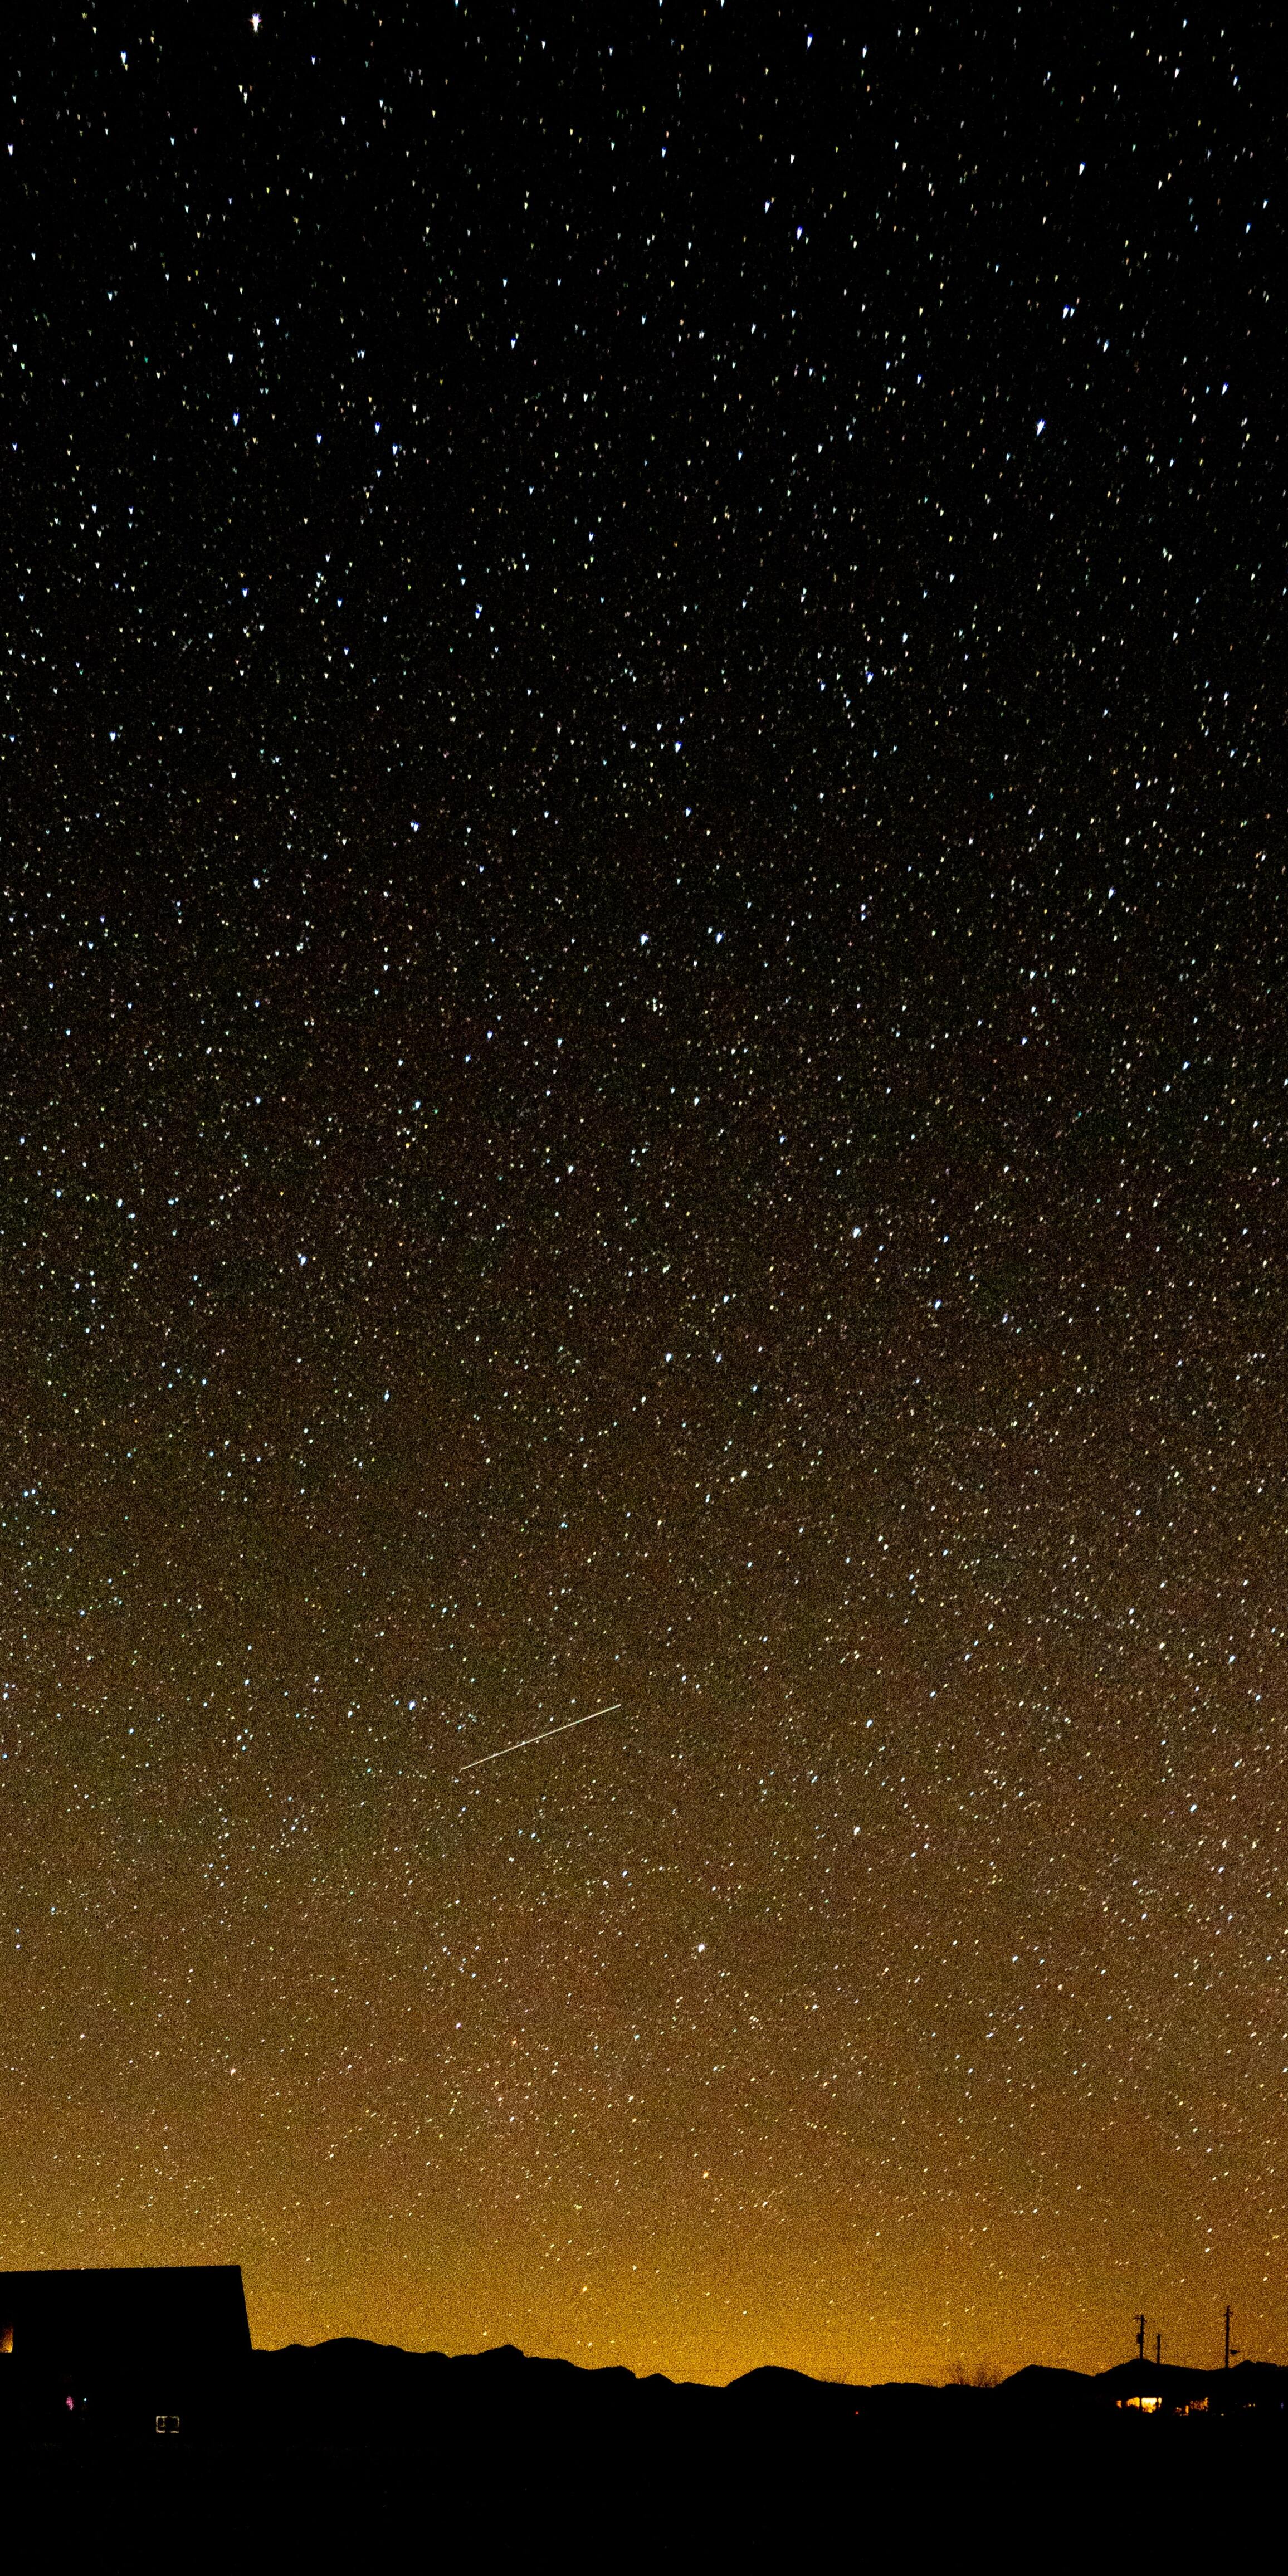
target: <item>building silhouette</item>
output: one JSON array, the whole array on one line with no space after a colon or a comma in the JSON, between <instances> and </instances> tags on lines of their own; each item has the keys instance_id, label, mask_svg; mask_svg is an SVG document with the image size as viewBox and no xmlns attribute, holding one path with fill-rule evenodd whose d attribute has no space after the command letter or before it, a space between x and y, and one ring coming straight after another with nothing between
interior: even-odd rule
<instances>
[{"instance_id":1,"label":"building silhouette","mask_svg":"<svg viewBox=\"0 0 1288 2576\"><path fill-rule=\"evenodd\" d=\"M82 2431L109 2434L203 2431L229 2419L243 2392L252 2347L239 2266L172 2267L0 2272L0 2414L31 2432Z\"/></svg>"}]
</instances>

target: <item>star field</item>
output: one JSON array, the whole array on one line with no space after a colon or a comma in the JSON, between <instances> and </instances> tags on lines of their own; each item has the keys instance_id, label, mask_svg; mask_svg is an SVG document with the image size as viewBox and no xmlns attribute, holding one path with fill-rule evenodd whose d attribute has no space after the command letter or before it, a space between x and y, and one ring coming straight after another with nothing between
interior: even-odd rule
<instances>
[{"instance_id":1,"label":"star field","mask_svg":"<svg viewBox=\"0 0 1288 2576\"><path fill-rule=\"evenodd\" d=\"M1269 33L1146 10L1090 26L858 23L665 3L656 13L304 10L124 32L93 16L10 32L4 96L3 1175L0 2061L7 2107L2 2263L242 2261L257 2341L353 2332L457 2350L492 2341L717 2380L767 2359L860 2379L1121 2356L1143 2306L1173 2359L1214 2360L1227 2299L1248 2352L1284 2357L1284 1149L1282 164ZM610 1702L613 1714L462 1777L464 1763Z\"/></svg>"}]
</instances>

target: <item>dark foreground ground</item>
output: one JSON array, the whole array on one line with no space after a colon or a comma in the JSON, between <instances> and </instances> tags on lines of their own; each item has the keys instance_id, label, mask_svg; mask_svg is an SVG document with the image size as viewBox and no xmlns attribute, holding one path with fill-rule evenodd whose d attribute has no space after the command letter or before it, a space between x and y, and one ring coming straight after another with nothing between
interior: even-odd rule
<instances>
[{"instance_id":1,"label":"dark foreground ground","mask_svg":"<svg viewBox=\"0 0 1288 2576\"><path fill-rule=\"evenodd\" d=\"M684 2567L756 2564L918 2567L986 2556L999 2565L1074 2565L1162 2551L1183 2568L1211 2551L1284 2561L1288 2492L1288 2373L1216 2376L1132 2370L1095 2379L1027 2372L995 2391L836 2388L768 2370L721 2392L497 2354L453 2360L337 2344L254 2358L241 2390L197 2392L176 2436L144 2430L127 2393L104 2385L97 2433L89 2404L55 2429L49 2411L9 2408L0 2430L0 2482L8 2564L108 2568L619 2566L674 2560ZM1122 2394L1162 2395L1156 2414L1119 2409Z\"/></svg>"}]
</instances>

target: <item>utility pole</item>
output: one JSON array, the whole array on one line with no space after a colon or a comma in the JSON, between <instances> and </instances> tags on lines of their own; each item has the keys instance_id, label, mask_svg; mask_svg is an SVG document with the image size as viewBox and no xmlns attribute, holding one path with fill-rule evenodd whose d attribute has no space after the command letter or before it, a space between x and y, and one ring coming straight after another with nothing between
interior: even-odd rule
<instances>
[{"instance_id":1,"label":"utility pole","mask_svg":"<svg viewBox=\"0 0 1288 2576\"><path fill-rule=\"evenodd\" d=\"M1144 2353L1146 2319L1144 2313L1139 2313L1137 2321L1137 2343L1138 2357L1143 2363ZM1228 2314L1227 2316L1227 2343L1228 2341Z\"/></svg>"},{"instance_id":2,"label":"utility pole","mask_svg":"<svg viewBox=\"0 0 1288 2576\"><path fill-rule=\"evenodd\" d=\"M1227 2304L1224 2314L1224 2369L1229 2370L1232 2358L1239 2358L1239 2348L1231 2344L1231 2308Z\"/></svg>"}]
</instances>

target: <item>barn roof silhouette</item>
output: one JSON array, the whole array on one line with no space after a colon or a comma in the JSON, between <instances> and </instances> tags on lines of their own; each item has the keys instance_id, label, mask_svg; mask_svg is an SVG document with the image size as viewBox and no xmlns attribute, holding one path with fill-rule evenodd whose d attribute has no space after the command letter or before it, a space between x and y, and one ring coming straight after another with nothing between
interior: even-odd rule
<instances>
[{"instance_id":1,"label":"barn roof silhouette","mask_svg":"<svg viewBox=\"0 0 1288 2576\"><path fill-rule=\"evenodd\" d=\"M248 2359L251 2344L240 2266L230 2265L0 2271L0 2350L26 2369L97 2372L155 2363L210 2372Z\"/></svg>"}]
</instances>

